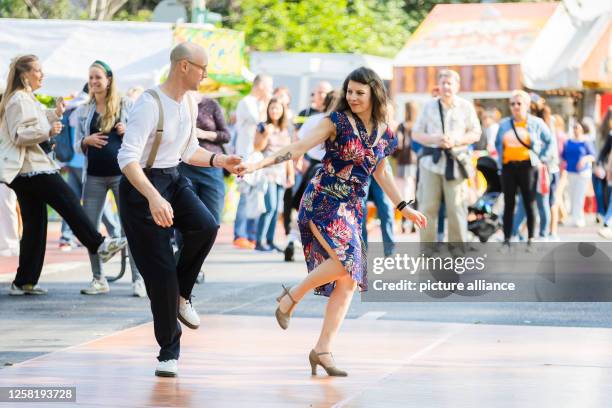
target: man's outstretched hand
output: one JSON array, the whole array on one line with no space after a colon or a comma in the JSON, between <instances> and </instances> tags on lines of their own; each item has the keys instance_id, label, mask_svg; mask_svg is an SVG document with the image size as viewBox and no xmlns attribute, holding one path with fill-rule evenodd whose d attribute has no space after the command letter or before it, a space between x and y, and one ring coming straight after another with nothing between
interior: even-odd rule
<instances>
[{"instance_id":1,"label":"man's outstretched hand","mask_svg":"<svg viewBox=\"0 0 612 408\"><path fill-rule=\"evenodd\" d=\"M242 163L242 159L240 156L234 155L225 155L220 158L221 160L220 166L227 170L229 172L235 174L239 174L238 166Z\"/></svg>"},{"instance_id":2,"label":"man's outstretched hand","mask_svg":"<svg viewBox=\"0 0 612 408\"><path fill-rule=\"evenodd\" d=\"M247 174L252 173L255 171L255 164L251 163L242 163L237 166L236 167L237 175L239 176L243 176Z\"/></svg>"}]
</instances>

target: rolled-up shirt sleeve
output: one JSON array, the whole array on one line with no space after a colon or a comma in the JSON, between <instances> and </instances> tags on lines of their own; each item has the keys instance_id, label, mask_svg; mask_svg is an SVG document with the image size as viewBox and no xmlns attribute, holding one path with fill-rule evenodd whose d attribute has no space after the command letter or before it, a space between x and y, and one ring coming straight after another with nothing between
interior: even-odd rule
<instances>
[{"instance_id":1,"label":"rolled-up shirt sleeve","mask_svg":"<svg viewBox=\"0 0 612 408\"><path fill-rule=\"evenodd\" d=\"M137 100L130 112L130 117L117 158L120 169L124 168L129 164L133 162L140 162L149 137L155 129L157 124L159 114L157 104L149 94L145 93Z\"/></svg>"}]
</instances>

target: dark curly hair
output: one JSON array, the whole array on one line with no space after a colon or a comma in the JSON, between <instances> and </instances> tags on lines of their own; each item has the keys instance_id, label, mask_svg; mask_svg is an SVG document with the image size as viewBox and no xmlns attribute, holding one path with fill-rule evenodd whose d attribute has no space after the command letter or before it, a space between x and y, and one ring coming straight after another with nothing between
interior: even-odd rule
<instances>
[{"instance_id":1,"label":"dark curly hair","mask_svg":"<svg viewBox=\"0 0 612 408\"><path fill-rule=\"evenodd\" d=\"M371 92L372 114L372 119L376 125L387 122L387 106L389 99L386 88L382 80L372 69L364 67L360 67L351 72L344 81L342 88L340 97L334 109L336 111L342 112L351 110L346 99L346 95L348 87L349 81L353 81L365 85L369 85Z\"/></svg>"}]
</instances>

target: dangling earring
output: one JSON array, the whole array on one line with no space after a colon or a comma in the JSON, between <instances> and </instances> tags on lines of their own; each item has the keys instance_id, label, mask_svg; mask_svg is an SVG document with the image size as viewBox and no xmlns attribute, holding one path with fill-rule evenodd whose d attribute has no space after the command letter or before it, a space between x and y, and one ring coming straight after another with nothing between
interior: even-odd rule
<instances>
[{"instance_id":1,"label":"dangling earring","mask_svg":"<svg viewBox=\"0 0 612 408\"><path fill-rule=\"evenodd\" d=\"M23 77L21 79L22 85L23 85L25 90L30 91L31 89L28 78Z\"/></svg>"}]
</instances>

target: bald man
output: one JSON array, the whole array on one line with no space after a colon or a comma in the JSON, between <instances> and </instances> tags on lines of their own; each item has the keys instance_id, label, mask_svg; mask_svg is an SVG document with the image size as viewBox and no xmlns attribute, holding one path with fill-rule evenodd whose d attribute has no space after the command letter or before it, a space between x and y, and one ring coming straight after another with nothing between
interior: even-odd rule
<instances>
[{"instance_id":1,"label":"bald man","mask_svg":"<svg viewBox=\"0 0 612 408\"><path fill-rule=\"evenodd\" d=\"M329 82L325 81L320 81L317 85L311 95L311 103L309 107L301 110L295 120L295 125L298 130L306 120L308 117L321 112L324 110L324 103L326 95L333 90L332 86Z\"/></svg>"},{"instance_id":2,"label":"bald man","mask_svg":"<svg viewBox=\"0 0 612 408\"><path fill-rule=\"evenodd\" d=\"M193 191L187 179L178 172L177 165L182 161L195 166L224 168L231 172L240 161L239 157L212 153L199 146L196 135L197 104L188 92L197 90L200 82L207 76L207 57L203 48L191 43L181 43L172 50L170 73L166 82L143 93L133 107L117 160L123 173L120 185L120 214L135 262L144 279L152 310L155 336L160 348L156 376L176 377L180 347L181 327L177 319L192 330L199 327L200 319L191 302L191 292L200 269L214 242L219 227L211 213ZM175 262L171 241L172 227L182 232L184 244L179 257Z\"/></svg>"}]
</instances>

